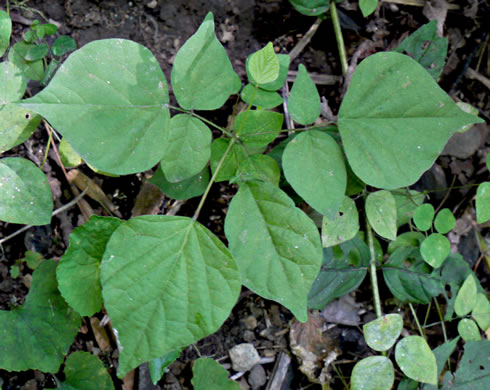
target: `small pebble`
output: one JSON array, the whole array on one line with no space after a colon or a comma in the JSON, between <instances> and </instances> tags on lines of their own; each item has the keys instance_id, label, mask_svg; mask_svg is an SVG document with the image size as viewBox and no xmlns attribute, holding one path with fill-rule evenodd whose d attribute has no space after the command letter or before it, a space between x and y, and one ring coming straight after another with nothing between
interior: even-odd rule
<instances>
[{"instance_id":1,"label":"small pebble","mask_svg":"<svg viewBox=\"0 0 490 390\"><path fill-rule=\"evenodd\" d=\"M248 382L252 389L253 390L259 389L265 384L267 380L265 371L261 364L257 364L252 368L248 377Z\"/></svg>"},{"instance_id":2,"label":"small pebble","mask_svg":"<svg viewBox=\"0 0 490 390\"><path fill-rule=\"evenodd\" d=\"M230 349L229 353L232 363L232 369L238 372L241 371L249 371L253 366L257 364L260 360L258 353L253 345L249 343L243 343L237 345Z\"/></svg>"}]
</instances>

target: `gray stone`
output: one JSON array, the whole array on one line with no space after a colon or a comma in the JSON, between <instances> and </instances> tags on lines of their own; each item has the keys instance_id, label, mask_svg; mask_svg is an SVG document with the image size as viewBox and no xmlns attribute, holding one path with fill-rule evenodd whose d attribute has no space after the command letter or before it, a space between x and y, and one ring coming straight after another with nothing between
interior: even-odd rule
<instances>
[{"instance_id":1,"label":"gray stone","mask_svg":"<svg viewBox=\"0 0 490 390\"><path fill-rule=\"evenodd\" d=\"M243 343L237 345L230 349L229 354L232 362L232 366L233 370L238 371L249 371L253 366L257 364L260 360L258 353L253 345L249 343Z\"/></svg>"},{"instance_id":2,"label":"gray stone","mask_svg":"<svg viewBox=\"0 0 490 390\"><path fill-rule=\"evenodd\" d=\"M252 368L248 377L248 382L252 389L255 390L260 388L265 384L267 380L265 371L261 364L257 364Z\"/></svg>"},{"instance_id":3,"label":"gray stone","mask_svg":"<svg viewBox=\"0 0 490 390\"><path fill-rule=\"evenodd\" d=\"M472 128L464 133L457 133L452 136L449 140L444 149L441 155L448 155L456 157L460 159L465 159L471 157L479 148L482 140L480 132L477 126L473 126Z\"/></svg>"}]
</instances>

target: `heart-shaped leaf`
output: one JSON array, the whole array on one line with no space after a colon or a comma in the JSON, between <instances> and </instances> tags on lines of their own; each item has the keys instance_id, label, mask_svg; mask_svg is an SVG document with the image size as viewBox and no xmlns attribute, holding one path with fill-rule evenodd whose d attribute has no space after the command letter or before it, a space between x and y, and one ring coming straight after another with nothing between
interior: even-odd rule
<instances>
[{"instance_id":1,"label":"heart-shaped leaf","mask_svg":"<svg viewBox=\"0 0 490 390\"><path fill-rule=\"evenodd\" d=\"M283 115L272 111L254 110L249 110L239 114L235 120L234 128L236 133L245 144L253 148L258 148L265 147L277 137L281 130L283 122Z\"/></svg>"},{"instance_id":2,"label":"heart-shaped leaf","mask_svg":"<svg viewBox=\"0 0 490 390\"><path fill-rule=\"evenodd\" d=\"M186 109L213 110L222 106L231 94L237 93L242 85L240 79L234 71L224 48L218 40L215 33L213 15L209 12L196 33L190 37L177 53L172 69L171 78L174 93L180 106Z\"/></svg>"},{"instance_id":3,"label":"heart-shaped leaf","mask_svg":"<svg viewBox=\"0 0 490 390\"><path fill-rule=\"evenodd\" d=\"M0 220L20 224L43 225L50 223L53 206L51 190L47 179L43 172L35 165L28 160L18 157L11 157L9 158L0 159Z\"/></svg>"},{"instance_id":4,"label":"heart-shaped leaf","mask_svg":"<svg viewBox=\"0 0 490 390\"><path fill-rule=\"evenodd\" d=\"M411 185L431 166L452 134L466 124L483 122L480 118L463 112L454 102L436 83L426 70L410 57L394 52L386 52L373 55L364 60L357 68L339 111L338 125L347 157L355 174L366 183L377 188L393 189Z\"/></svg>"},{"instance_id":5,"label":"heart-shaped leaf","mask_svg":"<svg viewBox=\"0 0 490 390\"><path fill-rule=\"evenodd\" d=\"M285 176L287 180L298 194L317 211L331 219L335 218L344 198L347 179L343 155L336 141L326 133L316 130L299 133L293 140L288 143L282 157L282 162Z\"/></svg>"},{"instance_id":6,"label":"heart-shaped leaf","mask_svg":"<svg viewBox=\"0 0 490 390\"><path fill-rule=\"evenodd\" d=\"M290 56L285 54L276 54L277 59L279 63L280 68L278 77L274 81L266 83L262 83L258 85L261 90L268 91L276 91L283 86L286 81L288 75L290 60ZM247 76L250 81L254 81L249 68L250 58L254 55L252 54L248 56L246 62L246 66Z\"/></svg>"},{"instance_id":7,"label":"heart-shaped leaf","mask_svg":"<svg viewBox=\"0 0 490 390\"><path fill-rule=\"evenodd\" d=\"M0 311L0 368L10 371L23 371L31 369L36 369L44 372L57 373L80 325L80 317L77 313L70 309L58 291L56 280L56 262L51 260L44 260L34 272L31 288L24 305L10 311Z\"/></svg>"},{"instance_id":8,"label":"heart-shaped leaf","mask_svg":"<svg viewBox=\"0 0 490 390\"><path fill-rule=\"evenodd\" d=\"M472 319L464 318L459 321L458 326L458 332L462 339L466 342L473 341L477 341L481 340L480 332L476 323Z\"/></svg>"},{"instance_id":9,"label":"heart-shaped leaf","mask_svg":"<svg viewBox=\"0 0 490 390\"><path fill-rule=\"evenodd\" d=\"M42 115L62 134L83 159L98 169L113 174L129 174L146 170L157 164L163 154L162 146L169 121L169 111L166 105L169 101L167 83L157 61L148 49L132 41L120 39L105 39L91 42L70 55L54 76L49 85L34 97L23 101L22 106Z\"/></svg>"},{"instance_id":10,"label":"heart-shaped leaf","mask_svg":"<svg viewBox=\"0 0 490 390\"><path fill-rule=\"evenodd\" d=\"M174 350L188 345L216 331L228 316L239 295L240 287L240 275L236 264L223 243L206 228L190 218L156 215L136 217L123 223L116 229L107 243L101 266L101 280L104 303L111 320L118 341L120 354L118 376L122 377L133 368L144 362L160 357Z\"/></svg>"},{"instance_id":11,"label":"heart-shaped leaf","mask_svg":"<svg viewBox=\"0 0 490 390\"><path fill-rule=\"evenodd\" d=\"M269 183L248 182L240 185L240 189L230 204L225 223L225 231L229 244L230 250L238 264L244 285L266 299L275 300L286 307L302 322L307 321L307 295L320 268L322 252L318 231L312 220L305 215L283 191Z\"/></svg>"}]
</instances>

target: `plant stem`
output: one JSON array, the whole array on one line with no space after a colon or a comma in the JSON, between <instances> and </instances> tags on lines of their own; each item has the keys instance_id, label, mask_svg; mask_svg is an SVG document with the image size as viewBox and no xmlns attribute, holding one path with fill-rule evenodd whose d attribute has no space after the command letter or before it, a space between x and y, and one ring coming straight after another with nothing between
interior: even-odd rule
<instances>
[{"instance_id":1,"label":"plant stem","mask_svg":"<svg viewBox=\"0 0 490 390\"><path fill-rule=\"evenodd\" d=\"M185 113L192 116L197 118L204 122L210 126L215 128L217 129L231 138L233 135L225 129L219 126L205 118L189 110L183 109L179 107L168 104L167 105L168 107L174 110Z\"/></svg>"},{"instance_id":2,"label":"plant stem","mask_svg":"<svg viewBox=\"0 0 490 390\"><path fill-rule=\"evenodd\" d=\"M437 300L435 296L434 299L435 305L438 313L439 319L440 317L441 324L444 340L446 343L448 340L446 330L444 322L444 318L443 318L441 310Z\"/></svg>"},{"instance_id":3,"label":"plant stem","mask_svg":"<svg viewBox=\"0 0 490 390\"><path fill-rule=\"evenodd\" d=\"M415 311L412 304L410 303L409 302L409 306L412 314L414 318L419 332L421 336L425 339L425 334L424 334L421 326L418 319Z\"/></svg>"},{"instance_id":4,"label":"plant stem","mask_svg":"<svg viewBox=\"0 0 490 390\"><path fill-rule=\"evenodd\" d=\"M370 223L366 220L366 227L368 242L370 253L370 273L372 289L374 298L375 310L377 318L383 317L382 316L381 302L380 298L377 279L376 268L376 259L375 255L373 235Z\"/></svg>"},{"instance_id":5,"label":"plant stem","mask_svg":"<svg viewBox=\"0 0 490 390\"><path fill-rule=\"evenodd\" d=\"M193 220L197 220L198 217L211 188L227 156L230 151L236 140L236 138L231 138L229 144L217 166L209 182L203 195L200 200L199 204L193 216Z\"/></svg>"},{"instance_id":6,"label":"plant stem","mask_svg":"<svg viewBox=\"0 0 490 390\"><path fill-rule=\"evenodd\" d=\"M339 54L341 65L343 75L345 76L347 72L348 66L345 47L338 15L336 8L336 4L334 0L330 1L330 10L337 43Z\"/></svg>"}]
</instances>

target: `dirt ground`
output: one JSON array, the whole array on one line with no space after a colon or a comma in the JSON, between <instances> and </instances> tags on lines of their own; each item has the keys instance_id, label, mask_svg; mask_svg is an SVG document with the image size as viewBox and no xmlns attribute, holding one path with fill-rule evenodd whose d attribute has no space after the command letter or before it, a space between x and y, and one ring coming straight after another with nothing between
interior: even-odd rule
<instances>
[{"instance_id":1,"label":"dirt ground","mask_svg":"<svg viewBox=\"0 0 490 390\"><path fill-rule=\"evenodd\" d=\"M217 36L225 47L236 71L245 82L245 58L272 40L277 53L289 53L316 20L297 13L287 0L82 0L52 1L28 0L23 2L11 1L14 41L19 41L33 19L42 19L58 24L60 33L72 36L80 47L94 40L106 38L124 38L133 40L148 47L158 60L168 81L173 60L178 50L196 30L209 10L214 13ZM313 384L299 371L297 359L291 354L290 334L295 325L291 314L278 304L263 299L244 289L233 312L219 331L185 350L156 387L149 380L148 370L144 365L123 381L116 379L117 349L114 341L98 323L104 320L104 312L91 319L85 318L71 350L83 350L97 354L110 371L117 389L191 389L192 363L199 355L215 358L233 373L227 352L235 345L246 342L254 344L262 359L260 367L238 379L243 389L270 389L275 364L286 355L291 357L282 389L321 389L319 385ZM472 104L486 121L490 121L490 104L488 98L490 57L488 47L489 1L453 0L447 14L441 13L443 0L430 1L435 11L429 16L428 8L385 2L369 18L363 18L356 1L351 0L338 4L348 59L361 60L374 52L393 49L409 34L435 16L449 42L448 60L439 84L456 100ZM483 123L452 140L436 163L413 188L418 190L453 189L434 193L432 201L454 211L459 223L450 240L475 270L482 285L488 285L488 269L481 265L481 254L476 243L474 207L475 184L489 179L483 160L490 149L489 127ZM23 303L30 284L30 271L25 267L18 278L12 278L8 269L29 250L35 250L47 258L59 259L66 249L70 232L84 220L76 207L54 218L51 226L34 228L4 244L0 260L0 309L5 310ZM367 277L358 291L347 300L337 301L337 317L315 316L316 325L325 330L324 344L337 352L335 370L330 370L332 389L344 389L343 376L349 377L354 362L369 353L362 336L361 325L374 317ZM326 98L333 113L337 113L344 84L331 20L324 20L312 40L292 63L290 69L295 71L301 62L315 75L320 94ZM81 170L100 186L125 219L134 215L133 205L149 173L117 178L101 177L85 167ZM232 185L216 184L199 220L224 240L223 225L227 204L237 189ZM29 390L56 387L53 375L34 371L11 373L0 370L0 384L4 390L16 389ZM51 155L43 169L49 179L57 207L67 203L73 196L55 157ZM42 161L47 135L41 127L30 140L8 152L4 156L22 156L37 162ZM180 204L158 197L160 211L177 208L179 215L192 215L198 202L194 199ZM230 113L228 105L208 118L224 126ZM0 222L0 238L18 230L20 226ZM97 215L107 215L101 204L89 199L88 205ZM487 225L481 232L490 244L490 229ZM29 86L34 94L39 87L34 83ZM388 291L381 289L382 296L389 297Z\"/></svg>"}]
</instances>

